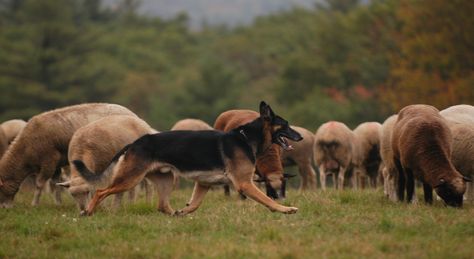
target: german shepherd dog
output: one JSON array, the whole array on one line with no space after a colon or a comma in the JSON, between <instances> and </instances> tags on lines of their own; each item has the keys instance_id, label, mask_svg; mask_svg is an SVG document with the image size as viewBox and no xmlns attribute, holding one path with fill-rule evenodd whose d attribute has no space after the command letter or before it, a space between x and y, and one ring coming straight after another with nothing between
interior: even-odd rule
<instances>
[{"instance_id":1,"label":"german shepherd dog","mask_svg":"<svg viewBox=\"0 0 474 259\"><path fill-rule=\"evenodd\" d=\"M116 155L109 166L104 172L97 174L90 172L80 160L73 161L73 165L86 181L98 187L86 210L80 214L85 215L91 215L97 205L109 195L129 190L138 184L146 175L156 177L157 188L160 199L157 210L167 214L178 215L186 215L198 209L205 195L212 185L233 183L235 189L258 202L266 206L272 211L276 211L284 213L296 213L298 209L281 205L267 196L254 185L253 178L255 167L256 157L275 143L285 148L289 146L287 139L298 141L302 140L301 135L289 127L288 122L274 113L269 105L262 101L260 105L260 117L227 133L213 130L205 131L171 131L146 135L125 147ZM194 189L190 200L183 209L174 212L169 203L169 196L173 189L173 173L195 181Z\"/></svg>"}]
</instances>

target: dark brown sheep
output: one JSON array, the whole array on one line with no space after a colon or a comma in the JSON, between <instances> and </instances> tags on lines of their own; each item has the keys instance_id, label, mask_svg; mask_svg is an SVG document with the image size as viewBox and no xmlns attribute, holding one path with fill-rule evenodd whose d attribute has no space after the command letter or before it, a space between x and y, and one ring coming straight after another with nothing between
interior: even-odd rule
<instances>
[{"instance_id":1,"label":"dark brown sheep","mask_svg":"<svg viewBox=\"0 0 474 259\"><path fill-rule=\"evenodd\" d=\"M322 124L315 133L314 152L314 161L319 167L321 186L324 191L326 188L326 176L333 173L334 185L337 189L343 189L345 177L352 165L355 138L353 133L344 123L333 121ZM353 175L352 180L353 187L355 184L354 182L355 178Z\"/></svg>"},{"instance_id":2,"label":"dark brown sheep","mask_svg":"<svg viewBox=\"0 0 474 259\"><path fill-rule=\"evenodd\" d=\"M75 131L81 127L104 117L112 115L128 115L135 116L135 114L126 108L115 104L88 104L76 105L54 110L37 115L30 119L25 127L17 137L0 161L0 207L9 207L22 182L29 175L36 174L36 189L32 205L38 205L41 192L46 181L52 177L60 174L60 168L67 165L67 153L69 143Z\"/></svg>"},{"instance_id":3,"label":"dark brown sheep","mask_svg":"<svg viewBox=\"0 0 474 259\"><path fill-rule=\"evenodd\" d=\"M400 201L404 201L405 189L407 196L407 201L412 203L415 185L414 182L415 177L423 183L425 201L432 204L432 189L434 188L437 194L444 200L447 205L458 207L462 206L463 199L463 195L466 189L465 180L461 174L457 171L451 161L452 145L452 136L446 121L435 107L427 105L411 105L404 108L400 111L392 133L392 147L395 164L399 172L398 189L398 197Z\"/></svg>"}]
</instances>

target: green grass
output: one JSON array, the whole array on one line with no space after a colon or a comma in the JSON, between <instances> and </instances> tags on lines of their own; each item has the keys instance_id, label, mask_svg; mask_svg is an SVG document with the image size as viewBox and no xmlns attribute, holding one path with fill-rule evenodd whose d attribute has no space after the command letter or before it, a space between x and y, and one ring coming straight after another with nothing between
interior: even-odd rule
<instances>
[{"instance_id":1,"label":"green grass","mask_svg":"<svg viewBox=\"0 0 474 259\"><path fill-rule=\"evenodd\" d=\"M446 208L439 201L433 206L392 203L384 199L380 190L350 191L339 192L332 190L326 192L300 193L292 189L284 203L299 207L298 214L286 215L270 212L265 207L250 200L240 201L235 194L229 198L224 197L221 191L211 191L206 197L202 206L193 214L183 217L171 217L156 212L154 205L146 204L143 199L132 205L126 203L122 208L114 210L104 205L93 217L80 217L71 198L66 197L63 205L55 207L49 195L44 195L40 206L34 209L29 205L32 197L31 193L18 193L13 209L0 209L0 258L203 258L355 258L359 257L374 258L474 258L474 205L468 205L461 209ZM172 206L178 210L188 199L192 189L174 191L172 198Z\"/></svg>"}]
</instances>

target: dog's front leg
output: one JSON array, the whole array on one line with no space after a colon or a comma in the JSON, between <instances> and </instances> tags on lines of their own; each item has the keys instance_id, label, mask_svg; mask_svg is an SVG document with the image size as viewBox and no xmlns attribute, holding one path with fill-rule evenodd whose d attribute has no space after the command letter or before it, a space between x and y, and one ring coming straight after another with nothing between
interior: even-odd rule
<instances>
[{"instance_id":1,"label":"dog's front leg","mask_svg":"<svg viewBox=\"0 0 474 259\"><path fill-rule=\"evenodd\" d=\"M178 216L182 216L193 212L198 209L201 204L204 197L210 188L210 186L200 184L199 182L195 182L193 193L190 200L184 208L180 210L176 211L174 215Z\"/></svg>"},{"instance_id":2,"label":"dog's front leg","mask_svg":"<svg viewBox=\"0 0 474 259\"><path fill-rule=\"evenodd\" d=\"M293 207L289 207L281 205L276 202L264 194L261 190L256 187L252 181L244 181L246 182L242 182L234 183L238 186L235 188L242 192L249 197L258 202L266 206L272 211L276 211L288 214L296 213L298 209L299 208Z\"/></svg>"}]
</instances>

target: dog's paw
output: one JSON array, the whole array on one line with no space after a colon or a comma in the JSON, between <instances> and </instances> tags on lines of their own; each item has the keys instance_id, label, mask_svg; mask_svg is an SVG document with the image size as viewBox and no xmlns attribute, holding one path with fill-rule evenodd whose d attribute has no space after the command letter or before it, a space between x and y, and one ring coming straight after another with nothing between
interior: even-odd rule
<instances>
[{"instance_id":1,"label":"dog's paw","mask_svg":"<svg viewBox=\"0 0 474 259\"><path fill-rule=\"evenodd\" d=\"M182 211L184 210L176 210L172 215L172 216L179 217L183 216L186 214Z\"/></svg>"},{"instance_id":2,"label":"dog's paw","mask_svg":"<svg viewBox=\"0 0 474 259\"><path fill-rule=\"evenodd\" d=\"M281 211L282 213L287 214L293 214L297 212L298 210L298 208L294 207L285 207L283 211Z\"/></svg>"}]
</instances>

